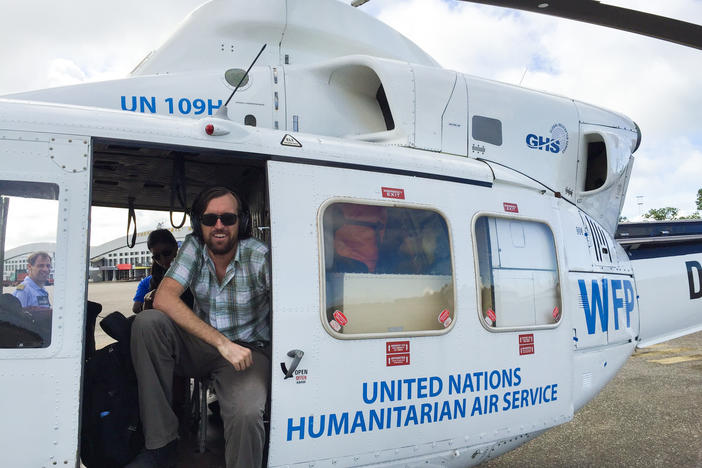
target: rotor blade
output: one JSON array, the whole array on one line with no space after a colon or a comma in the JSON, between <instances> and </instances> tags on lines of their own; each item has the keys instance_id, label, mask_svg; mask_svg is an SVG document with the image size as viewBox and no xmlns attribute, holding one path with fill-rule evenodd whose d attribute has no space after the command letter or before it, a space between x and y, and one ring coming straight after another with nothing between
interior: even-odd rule
<instances>
[{"instance_id":1,"label":"rotor blade","mask_svg":"<svg viewBox=\"0 0 702 468\"><path fill-rule=\"evenodd\" d=\"M702 26L666 17L620 7L603 4L594 0L460 0L476 3L535 12L598 25L635 33L695 48L702 49Z\"/></svg>"}]
</instances>

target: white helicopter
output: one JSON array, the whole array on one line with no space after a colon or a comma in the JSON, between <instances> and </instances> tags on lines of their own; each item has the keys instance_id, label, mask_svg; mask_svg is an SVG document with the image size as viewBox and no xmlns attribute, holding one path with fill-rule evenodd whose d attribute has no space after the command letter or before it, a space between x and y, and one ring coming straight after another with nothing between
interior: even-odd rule
<instances>
[{"instance_id":1,"label":"white helicopter","mask_svg":"<svg viewBox=\"0 0 702 468\"><path fill-rule=\"evenodd\" d=\"M249 205L255 232L272 247L272 358L267 466L471 466L517 447L551 427L566 422L607 384L635 349L701 329L702 253L691 251L666 259L662 267L633 263L614 237L641 132L631 118L584 103L446 70L405 37L349 5L325 0L213 0L193 12L171 39L122 80L27 92L0 99L0 194L53 202L57 216L54 291L48 334L31 347L11 337L18 324L2 327L0 357L3 457L5 466L78 466L90 217L93 206L172 211L184 208L204 186L223 185L238 189ZM376 241L360 252L342 248L350 225L373 231ZM653 272L670 277L664 321L652 282Z\"/></svg>"}]
</instances>

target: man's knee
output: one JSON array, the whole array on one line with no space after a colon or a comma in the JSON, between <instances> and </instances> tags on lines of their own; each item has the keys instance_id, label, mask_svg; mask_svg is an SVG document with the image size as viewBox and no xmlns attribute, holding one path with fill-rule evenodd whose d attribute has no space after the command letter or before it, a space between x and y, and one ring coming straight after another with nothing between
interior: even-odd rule
<instances>
[{"instance_id":1,"label":"man's knee","mask_svg":"<svg viewBox=\"0 0 702 468\"><path fill-rule=\"evenodd\" d=\"M254 430L259 427L263 427L264 410L265 409L253 404L248 405L242 405L236 408L228 409L222 408L222 417L226 425L228 423L234 427L238 427L244 430Z\"/></svg>"},{"instance_id":2,"label":"man's knee","mask_svg":"<svg viewBox=\"0 0 702 468\"><path fill-rule=\"evenodd\" d=\"M165 314L159 310L155 309L148 309L135 316L134 322L132 325L131 335L133 340L156 333L160 333L172 327L170 318Z\"/></svg>"},{"instance_id":3,"label":"man's knee","mask_svg":"<svg viewBox=\"0 0 702 468\"><path fill-rule=\"evenodd\" d=\"M238 424L248 425L255 424L263 419L267 400L265 389L260 392L242 391L238 389L232 393L220 388L217 394L218 395L222 416L225 421L230 420L234 421Z\"/></svg>"}]
</instances>

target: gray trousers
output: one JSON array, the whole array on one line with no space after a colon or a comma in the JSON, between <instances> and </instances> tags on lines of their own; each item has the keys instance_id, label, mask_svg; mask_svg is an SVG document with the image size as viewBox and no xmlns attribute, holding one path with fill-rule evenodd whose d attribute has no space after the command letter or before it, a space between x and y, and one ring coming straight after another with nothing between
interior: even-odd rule
<instances>
[{"instance_id":1,"label":"gray trousers","mask_svg":"<svg viewBox=\"0 0 702 468\"><path fill-rule=\"evenodd\" d=\"M224 425L226 467L261 467L265 437L263 419L268 393L270 365L269 359L260 352L252 352L254 365L243 371L236 371L232 365L222 357L215 348L183 330L161 311L150 309L137 315L132 327L131 338L131 354L138 382L140 412L145 434L146 448L151 449L161 448L178 437L178 419L171 406L174 374L191 377L212 376Z\"/></svg>"}]
</instances>

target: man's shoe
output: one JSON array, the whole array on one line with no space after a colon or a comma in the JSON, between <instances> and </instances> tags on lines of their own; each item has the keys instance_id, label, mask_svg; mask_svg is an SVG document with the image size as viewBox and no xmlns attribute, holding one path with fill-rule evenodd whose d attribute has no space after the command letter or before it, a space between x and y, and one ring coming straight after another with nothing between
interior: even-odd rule
<instances>
[{"instance_id":1,"label":"man's shoe","mask_svg":"<svg viewBox=\"0 0 702 468\"><path fill-rule=\"evenodd\" d=\"M125 468L171 468L175 467L177 460L177 447L178 439L175 439L163 447L156 449L143 449L132 462L128 464Z\"/></svg>"}]
</instances>

